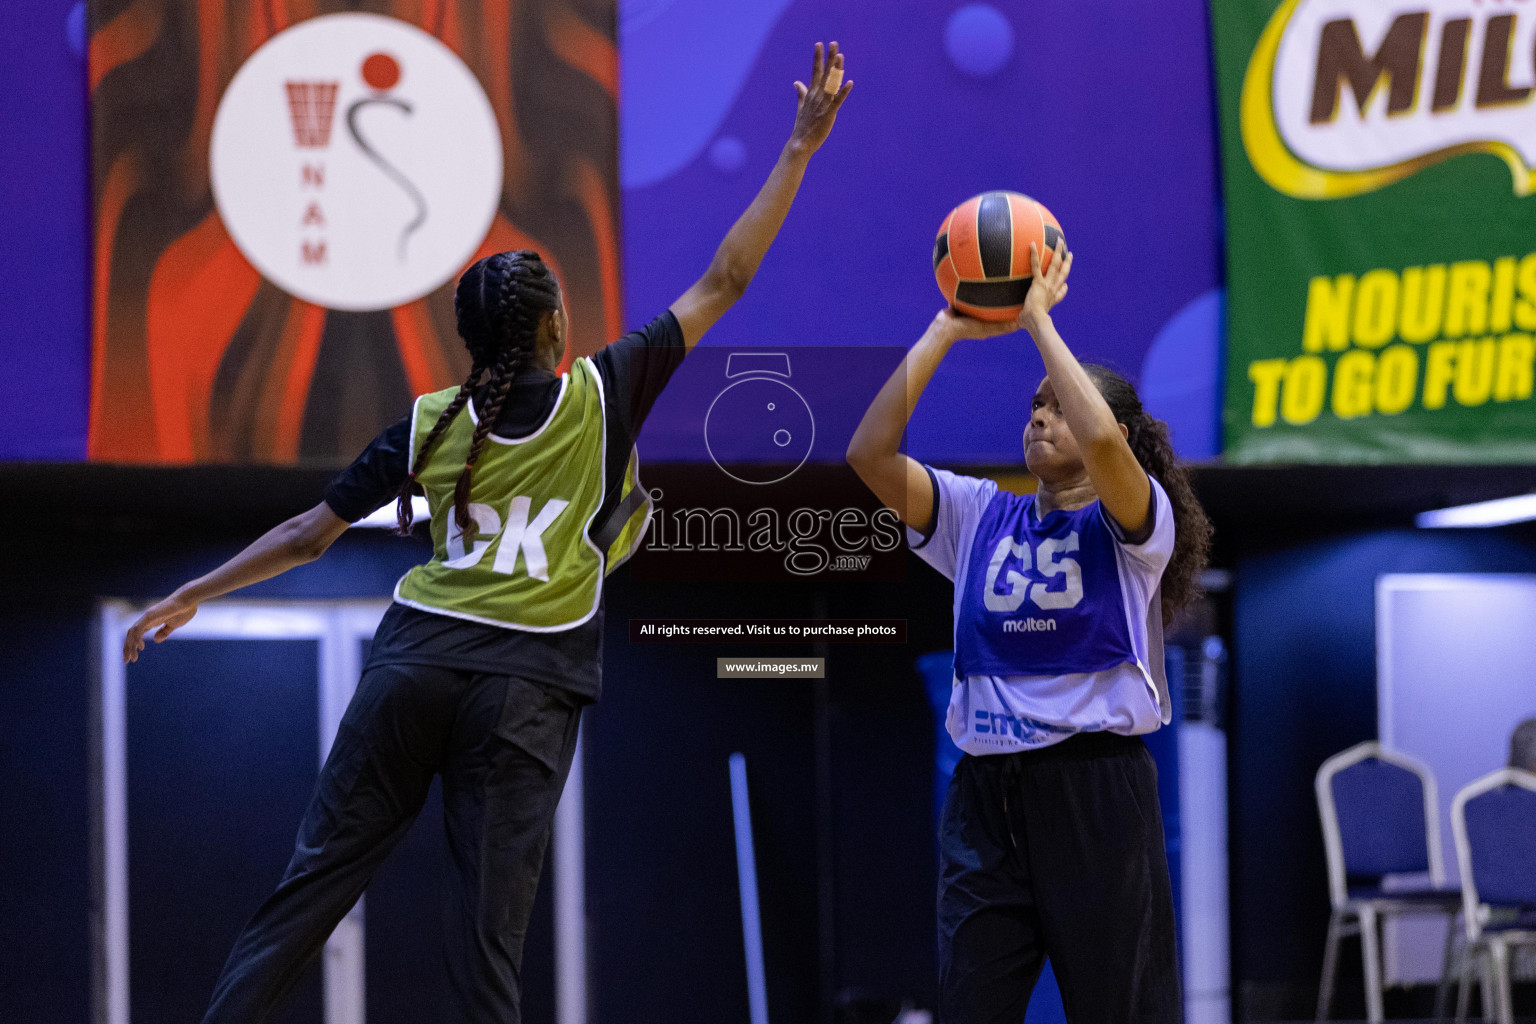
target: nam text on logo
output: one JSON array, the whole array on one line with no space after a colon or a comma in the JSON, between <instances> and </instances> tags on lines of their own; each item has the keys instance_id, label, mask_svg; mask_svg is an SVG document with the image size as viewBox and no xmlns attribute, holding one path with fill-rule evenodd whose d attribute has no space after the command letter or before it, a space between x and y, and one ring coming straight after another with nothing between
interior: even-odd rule
<instances>
[{"instance_id":1,"label":"nam text on logo","mask_svg":"<svg viewBox=\"0 0 1536 1024\"><path fill-rule=\"evenodd\" d=\"M1002 628L1004 633L1055 631L1058 623L1053 619L1025 618L1008 620L1003 623Z\"/></svg>"}]
</instances>

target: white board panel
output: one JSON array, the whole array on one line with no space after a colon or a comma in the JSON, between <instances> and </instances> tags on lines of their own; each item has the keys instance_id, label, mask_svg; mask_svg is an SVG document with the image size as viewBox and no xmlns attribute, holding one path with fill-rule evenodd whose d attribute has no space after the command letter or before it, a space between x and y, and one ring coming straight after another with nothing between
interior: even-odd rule
<instances>
[{"instance_id":1,"label":"white board panel","mask_svg":"<svg viewBox=\"0 0 1536 1024\"><path fill-rule=\"evenodd\" d=\"M1450 834L1450 804L1459 789L1505 763L1511 731L1523 719L1536 716L1536 576L1513 574L1386 574L1376 582L1376 620L1379 737L1383 743L1427 761L1437 778L1443 854L1447 884L1457 884L1459 868ZM1444 934L1442 919L1410 920L1387 934L1386 964L1388 981L1430 981L1438 979Z\"/></svg>"}]
</instances>

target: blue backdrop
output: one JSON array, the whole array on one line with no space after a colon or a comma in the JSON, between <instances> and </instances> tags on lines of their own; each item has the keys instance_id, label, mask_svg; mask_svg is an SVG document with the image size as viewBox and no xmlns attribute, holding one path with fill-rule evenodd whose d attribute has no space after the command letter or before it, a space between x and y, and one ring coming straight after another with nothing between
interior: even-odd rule
<instances>
[{"instance_id":1,"label":"blue backdrop","mask_svg":"<svg viewBox=\"0 0 1536 1024\"><path fill-rule=\"evenodd\" d=\"M1183 455L1214 455L1220 242L1206 13L1201 0L1135 5L1094 0L1067 5L971 4L925 0L854 5L778 0L631 0L621 4L622 99L621 132L628 315L637 322L664 308L702 271L722 235L765 178L791 125L794 79L809 76L811 42L836 38L848 54L848 77L857 82L831 139L815 160L791 217L745 298L706 342L724 345L910 345L942 305L929 262L934 233L947 211L972 194L1002 187L1032 194L1055 212L1078 259L1058 324L1080 357L1109 362L1140 383L1155 413L1171 420ZM1041 376L1040 360L1025 335L963 345L950 355L921 405L908 444L917 457L976 464L1018 463L1027 399ZM649 458L675 457L665 446L651 446Z\"/></svg>"},{"instance_id":2,"label":"blue backdrop","mask_svg":"<svg viewBox=\"0 0 1536 1024\"><path fill-rule=\"evenodd\" d=\"M25 0L6 8L7 59L0 63L0 123L5 126L6 144L0 147L0 221L6 228L0 247L0 397L0 459L76 460L85 458L89 367L89 211L84 3L76 0Z\"/></svg>"},{"instance_id":3,"label":"blue backdrop","mask_svg":"<svg viewBox=\"0 0 1536 1024\"><path fill-rule=\"evenodd\" d=\"M928 258L937 224L952 206L981 190L1006 188L1029 192L1053 209L1079 259L1059 323L1081 356L1111 362L1139 382L1154 412L1171 420L1182 453L1199 458L1215 453L1220 246L1207 22L1203 0L1130 5L1099 0L1047 7L1006 0L983 4L920 0L841 6L819 0L620 0L626 319L639 324L667 305L703 270L718 241L764 179L791 124L794 79L808 76L810 43L835 38L845 47L856 88L780 239L747 296L710 340L727 345L909 344L940 306ZM0 65L0 103L8 136L0 161L0 214L8 228L0 262L0 458L70 460L84 458L89 368L89 212L83 5L72 0L27 0L6 14L13 58ZM910 446L919 457L977 464L1018 462L1026 395L1040 378L1040 363L1026 337L1014 336L966 346L952 353L919 412ZM648 458L683 458L662 443Z\"/></svg>"}]
</instances>

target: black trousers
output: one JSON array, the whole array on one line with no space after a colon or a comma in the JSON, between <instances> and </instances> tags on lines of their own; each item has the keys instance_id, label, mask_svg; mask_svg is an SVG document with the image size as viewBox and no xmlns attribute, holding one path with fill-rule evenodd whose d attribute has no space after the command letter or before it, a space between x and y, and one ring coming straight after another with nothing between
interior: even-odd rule
<instances>
[{"instance_id":1,"label":"black trousers","mask_svg":"<svg viewBox=\"0 0 1536 1024\"><path fill-rule=\"evenodd\" d=\"M1052 962L1068 1019L1075 1024L1110 1022L1179 1022L1182 1018L1172 901L1153 759L1140 738L1089 732L1036 751L962 758L951 780L941 817L939 905L940 1024L1020 1024L1046 957Z\"/></svg>"},{"instance_id":2,"label":"black trousers","mask_svg":"<svg viewBox=\"0 0 1536 1024\"><path fill-rule=\"evenodd\" d=\"M432 666L384 665L366 670L342 722L299 832L295 853L277 890L263 903L236 942L216 986L204 1024L261 1024L290 990L365 889L376 868L405 835L422 806L434 774L442 774L446 831L451 854L448 967L458 1013L465 1022L519 1023L522 948L557 803L574 753L580 708L553 688L511 676L479 674Z\"/></svg>"}]
</instances>

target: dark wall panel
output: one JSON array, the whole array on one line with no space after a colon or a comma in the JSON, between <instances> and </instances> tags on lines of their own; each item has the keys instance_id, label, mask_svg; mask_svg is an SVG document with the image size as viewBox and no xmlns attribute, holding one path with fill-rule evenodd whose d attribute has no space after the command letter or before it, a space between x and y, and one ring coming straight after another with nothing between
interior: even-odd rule
<instances>
[{"instance_id":1,"label":"dark wall panel","mask_svg":"<svg viewBox=\"0 0 1536 1024\"><path fill-rule=\"evenodd\" d=\"M136 1020L199 1020L227 955L242 927L280 880L318 773L318 644L314 641L172 639L129 668L127 679L127 753L130 1003ZM290 1004L276 1019L295 1024L322 1020L320 971L316 964L308 969Z\"/></svg>"},{"instance_id":2,"label":"dark wall panel","mask_svg":"<svg viewBox=\"0 0 1536 1024\"><path fill-rule=\"evenodd\" d=\"M586 719L588 909L595 1021L698 1020L746 1016L747 998L727 759L736 750L746 754L760 882L770 1011L786 1020L813 1020L816 1016L815 854L811 688L806 682L715 680L715 658L733 652L714 644L629 644L628 618L664 611L678 617L760 614L789 618L809 611L809 598L766 585L732 601L724 587L621 584L608 591L604 697ZM774 655L808 655L808 646L775 645Z\"/></svg>"},{"instance_id":3,"label":"dark wall panel","mask_svg":"<svg viewBox=\"0 0 1536 1024\"><path fill-rule=\"evenodd\" d=\"M862 998L933 1004L935 847L932 817L933 726L914 663L917 653L949 646L949 584L913 559L909 560L909 582L899 586L668 585L631 582L623 571L609 592L604 700L589 714L586 752L589 910L595 1021L745 1016L747 1000L727 760L737 750L747 755L771 1013L775 1019L825 1020L834 1003ZM682 643L628 643L628 619L659 614L678 617L854 615L908 619L909 641L906 645L725 645ZM819 694L817 681L717 680L715 658L742 654L827 657L827 679Z\"/></svg>"},{"instance_id":4,"label":"dark wall panel","mask_svg":"<svg viewBox=\"0 0 1536 1024\"><path fill-rule=\"evenodd\" d=\"M90 793L88 778L90 701L83 680L88 676L92 638L87 600L0 605L0 619L6 635L0 678L0 779L4 779L0 834L0 987L0 1005L7 1020L65 1024L89 1019L91 858ZM25 596L18 582L9 597Z\"/></svg>"},{"instance_id":5,"label":"dark wall panel","mask_svg":"<svg viewBox=\"0 0 1536 1024\"><path fill-rule=\"evenodd\" d=\"M0 959L0 1005L7 1020L75 1022L90 1019L92 983L92 764L97 746L92 731L97 600L105 596L149 600L215 565L248 543L260 530L210 519L193 524L169 514L159 521L108 514L83 516L74 505L47 497L47 507L63 510L59 539L14 543L7 548L4 579L10 584L0 614L7 636L0 684L0 778L5 779L4 828L0 828ZM241 593L242 598L388 597L396 577L421 558L422 545L368 530L345 536L323 560ZM272 843L281 851L257 898L274 885L291 849L308 790L270 829L251 829L254 843ZM288 741L302 747L312 783L319 753L315 736L313 644L307 670L310 710L296 720L303 734ZM13 540L36 528L36 501L16 504L14 516L0 512L0 528ZM258 683L247 665L241 662L216 679L231 695ZM145 497L129 477L109 504L120 508ZM150 655L175 659L180 642L150 649ZM176 490L194 502L200 492L197 480L189 480ZM419 940L412 931L385 939L408 948ZM207 954L222 963L228 943ZM137 671L155 662L146 660L130 671L130 690Z\"/></svg>"},{"instance_id":6,"label":"dark wall panel","mask_svg":"<svg viewBox=\"0 0 1536 1024\"><path fill-rule=\"evenodd\" d=\"M912 663L917 654L950 645L949 585L913 558L904 584L816 586L659 585L616 574L609 587L605 695L587 719L588 880L594 1020L715 1019L723 1012L746 1014L746 993L726 758L739 749L749 758L773 1018L814 1021L842 993L932 1002L934 843L931 815L932 725ZM0 831L0 858L8 869L0 884L0 940L19 953L0 965L3 1005L41 1008L27 1019L73 1021L85 1018L90 981L89 907L90 636L99 595L149 600L240 549L258 530L202 516L159 522L142 509L127 515L110 510L70 525L70 544L18 545L7 570L28 584L28 606L4 610L13 638L0 697L0 754L25 827ZM824 700L810 682L716 680L713 659L744 648L628 643L628 618L658 615L874 615L908 619L907 646L830 646ZM434 802L376 881L367 910L372 1017L413 1021L441 1000L441 822ZM360 530L343 538L324 559L242 593L251 598L383 597L423 547ZM252 844L273 844L275 860L258 900L281 872L308 789L288 811L249 829ZM544 946L531 936L525 964L528 1019L544 1017L553 1000L553 969ZM817 722L830 740L830 818L817 783ZM292 737L295 761L314 769L313 706L299 715L305 738ZM258 684L244 664L216 676L231 700ZM550 874L546 873L532 930L550 932ZM140 663L165 669L181 648L175 640ZM122 476L122 503L148 500ZM195 478L175 490L200 501ZM786 646L765 654L808 654L810 648ZM220 962L229 949L226 940L207 952ZM817 950L830 921L830 954Z\"/></svg>"}]
</instances>

